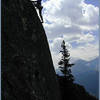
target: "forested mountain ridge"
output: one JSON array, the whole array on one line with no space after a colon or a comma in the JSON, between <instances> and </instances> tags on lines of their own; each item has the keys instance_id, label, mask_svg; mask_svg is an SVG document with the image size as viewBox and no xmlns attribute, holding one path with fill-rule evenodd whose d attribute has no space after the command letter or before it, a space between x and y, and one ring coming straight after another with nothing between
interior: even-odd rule
<instances>
[{"instance_id":1,"label":"forested mountain ridge","mask_svg":"<svg viewBox=\"0 0 100 100\"><path fill-rule=\"evenodd\" d=\"M89 94L90 94L97 97L98 99L99 93L99 76L98 69L99 65L97 64L99 64L98 59L100 58L96 58L96 59L90 61L78 60L75 62L74 61L75 64L72 69L72 74L73 74L75 79L74 83L76 84L80 84L80 86L83 86ZM61 76L62 76L62 75L59 69L56 69L56 73Z\"/></svg>"}]
</instances>

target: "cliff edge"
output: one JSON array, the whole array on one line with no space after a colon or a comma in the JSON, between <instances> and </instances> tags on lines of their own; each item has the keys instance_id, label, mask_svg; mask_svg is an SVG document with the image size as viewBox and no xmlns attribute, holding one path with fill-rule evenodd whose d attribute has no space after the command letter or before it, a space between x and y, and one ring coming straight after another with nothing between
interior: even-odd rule
<instances>
[{"instance_id":1,"label":"cliff edge","mask_svg":"<svg viewBox=\"0 0 100 100\"><path fill-rule=\"evenodd\" d=\"M54 70L50 52L47 40L44 29L39 19L35 9L32 3L28 0L3 0L2 3L2 31L1 35L2 49L2 61L2 80L1 78L2 84L1 82L2 88L2 100L60 100L59 95L59 91L56 79L56 75Z\"/></svg>"}]
</instances>

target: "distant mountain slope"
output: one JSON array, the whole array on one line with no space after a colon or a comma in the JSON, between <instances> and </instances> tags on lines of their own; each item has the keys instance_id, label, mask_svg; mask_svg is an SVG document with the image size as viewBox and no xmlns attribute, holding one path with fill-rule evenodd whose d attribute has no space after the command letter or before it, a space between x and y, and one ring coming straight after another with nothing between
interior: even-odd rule
<instances>
[{"instance_id":1,"label":"distant mountain slope","mask_svg":"<svg viewBox=\"0 0 100 100\"><path fill-rule=\"evenodd\" d=\"M75 72L81 73L89 71L98 71L98 65L99 61L98 63L98 58L95 59L91 61L87 61L81 60L76 61L74 67L73 65L72 70L73 74Z\"/></svg>"},{"instance_id":2,"label":"distant mountain slope","mask_svg":"<svg viewBox=\"0 0 100 100\"><path fill-rule=\"evenodd\" d=\"M88 92L96 96L97 98L99 94L98 95L99 87L99 76L98 67L99 61L98 63L98 58L97 58L93 60L88 62L89 61L79 60L76 62L75 61L75 65L72 69L72 72L75 78L75 82L80 84L83 85L84 85L84 86Z\"/></svg>"},{"instance_id":3,"label":"distant mountain slope","mask_svg":"<svg viewBox=\"0 0 100 100\"><path fill-rule=\"evenodd\" d=\"M93 95L97 97L98 97L99 93L98 95L99 87L99 82L98 77L99 79L99 73L95 71L89 71L89 72L78 74L74 74L75 79L75 83L77 83L83 85L88 92Z\"/></svg>"},{"instance_id":4,"label":"distant mountain slope","mask_svg":"<svg viewBox=\"0 0 100 100\"><path fill-rule=\"evenodd\" d=\"M74 75L75 79L75 83L77 83L83 85L87 91L91 94L96 96L97 98L99 94L98 95L99 83L99 79L98 64L99 64L98 59L100 58L97 58L91 61L87 61L81 60L76 61L74 66L72 68L72 74ZM56 73L60 75L62 75L60 71L58 70L60 69L56 69Z\"/></svg>"}]
</instances>

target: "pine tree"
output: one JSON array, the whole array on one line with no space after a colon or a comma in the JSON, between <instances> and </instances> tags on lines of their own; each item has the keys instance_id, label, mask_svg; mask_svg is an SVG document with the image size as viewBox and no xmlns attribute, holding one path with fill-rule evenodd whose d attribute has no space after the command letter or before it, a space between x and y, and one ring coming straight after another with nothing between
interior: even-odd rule
<instances>
[{"instance_id":1,"label":"pine tree","mask_svg":"<svg viewBox=\"0 0 100 100\"><path fill-rule=\"evenodd\" d=\"M67 49L66 48L65 41L63 39L61 46L62 50L59 52L62 53L62 58L59 62L58 64L60 69L60 70L64 76L64 78L65 78L69 81L73 82L74 80L74 78L71 72L71 69L70 68L75 64L71 64L69 63L70 59L70 55Z\"/></svg>"}]
</instances>

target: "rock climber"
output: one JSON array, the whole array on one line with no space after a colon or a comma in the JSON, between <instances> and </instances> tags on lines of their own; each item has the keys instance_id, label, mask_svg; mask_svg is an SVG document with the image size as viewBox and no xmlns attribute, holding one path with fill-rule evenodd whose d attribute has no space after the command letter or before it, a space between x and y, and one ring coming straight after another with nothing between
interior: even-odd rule
<instances>
[{"instance_id":1,"label":"rock climber","mask_svg":"<svg viewBox=\"0 0 100 100\"><path fill-rule=\"evenodd\" d=\"M31 1L34 2L35 7L39 10L39 15L41 19L42 24L43 22L42 12L43 6L41 5L41 1L43 0L39 0L35 1Z\"/></svg>"}]
</instances>

